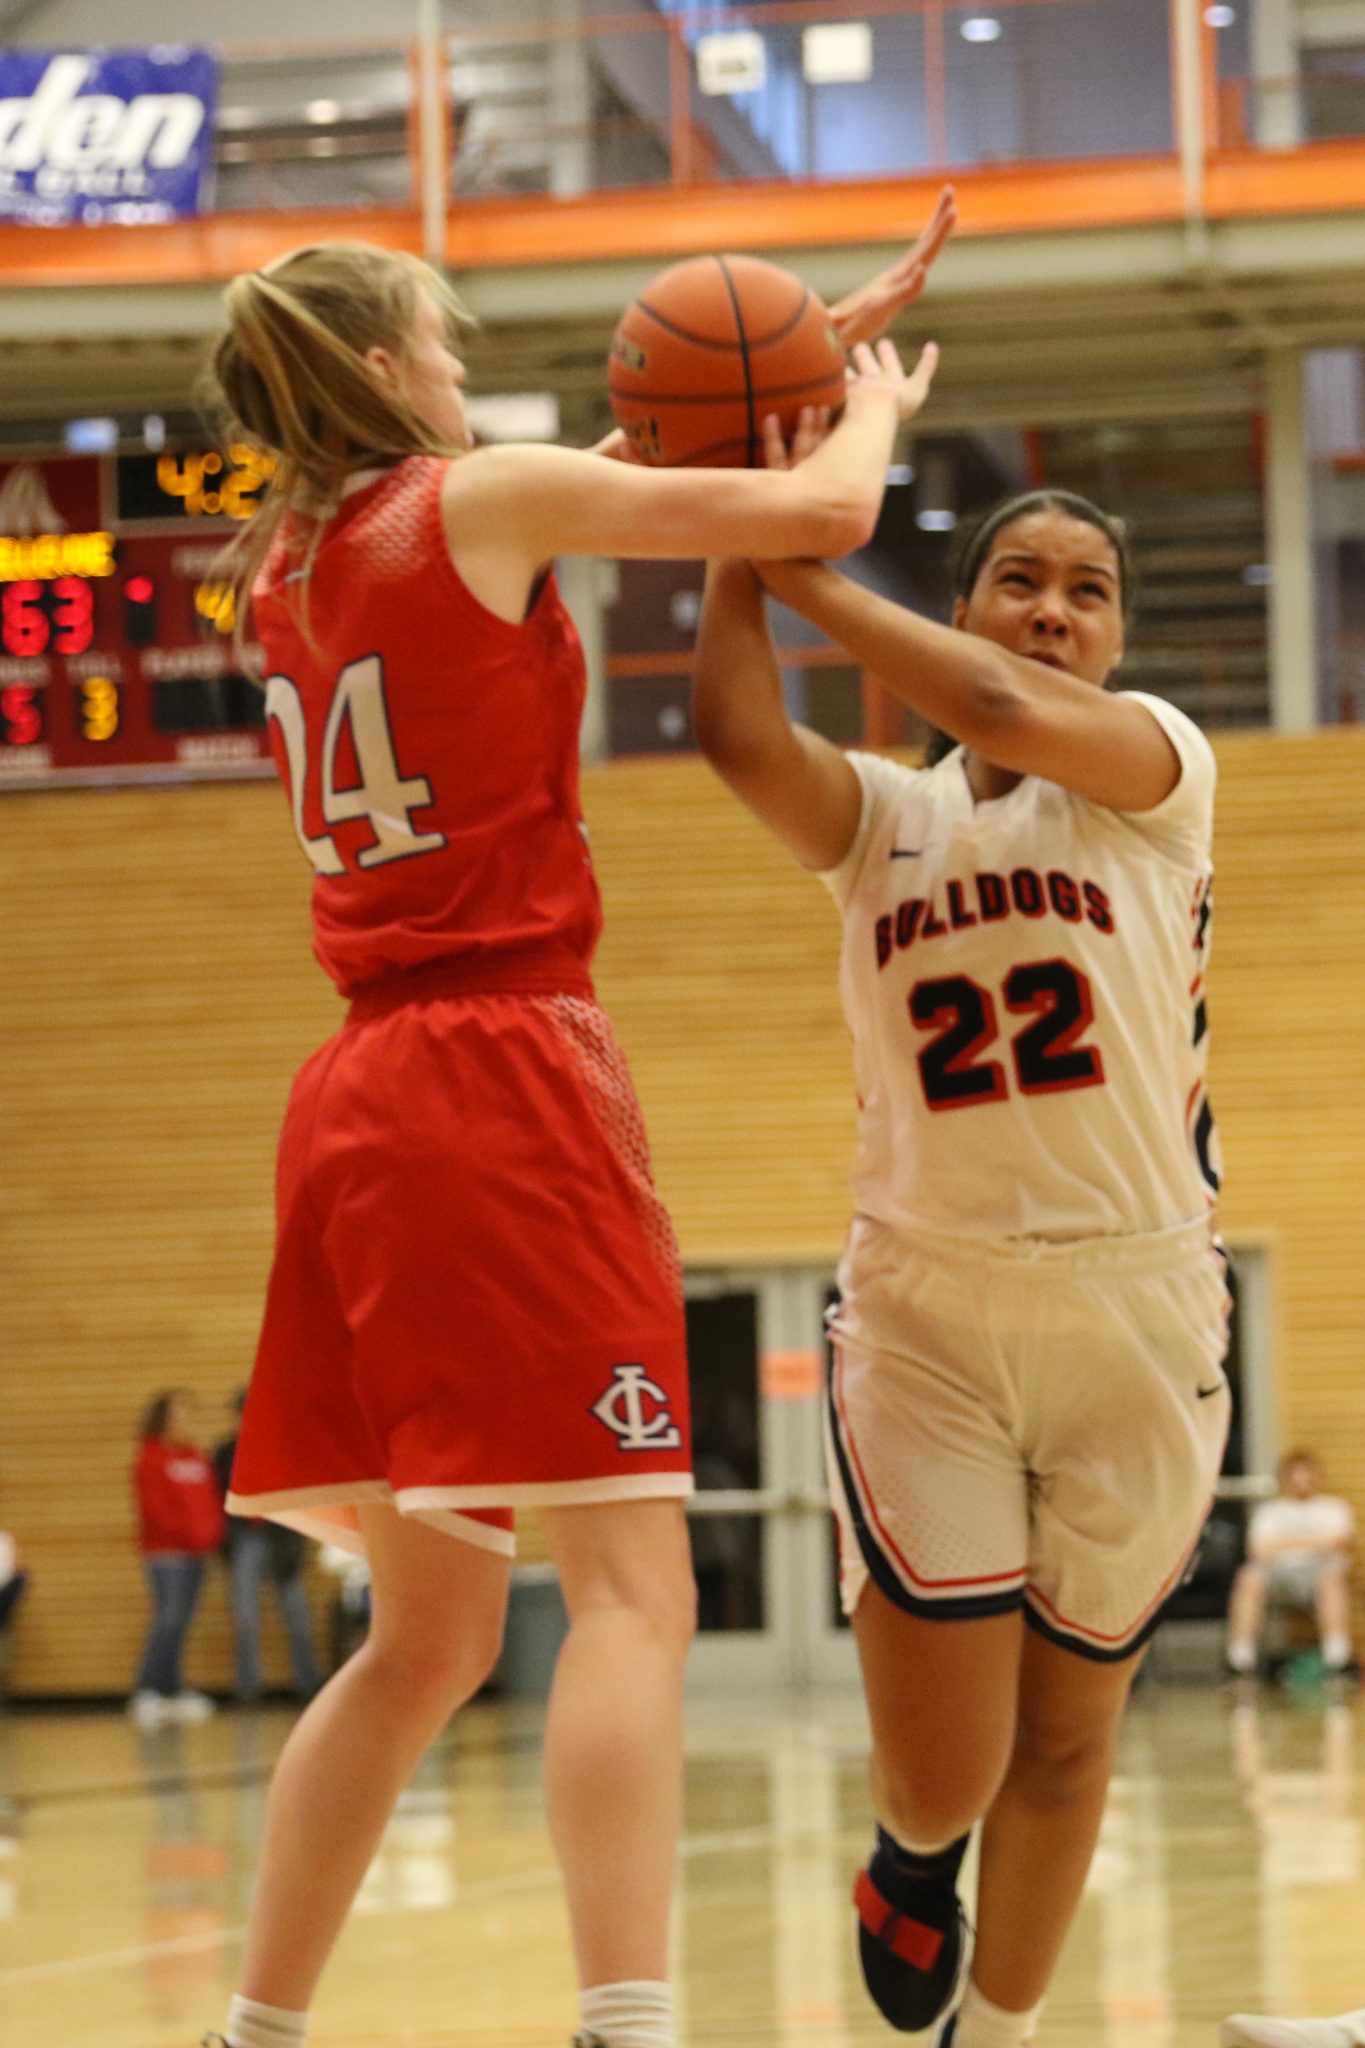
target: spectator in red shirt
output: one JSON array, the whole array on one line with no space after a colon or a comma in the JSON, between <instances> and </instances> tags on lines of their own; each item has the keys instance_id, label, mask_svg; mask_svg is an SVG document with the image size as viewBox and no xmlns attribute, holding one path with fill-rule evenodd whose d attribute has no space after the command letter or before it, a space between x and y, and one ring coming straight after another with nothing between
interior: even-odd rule
<instances>
[{"instance_id":1,"label":"spectator in red shirt","mask_svg":"<svg viewBox=\"0 0 1365 2048\"><path fill-rule=\"evenodd\" d=\"M195 1395L182 1388L160 1392L150 1403L141 1427L139 1448L132 1475L139 1516L139 1544L150 1582L154 1610L129 1710L139 1727L156 1727L168 1720L199 1720L213 1710L206 1695L181 1687L180 1658L201 1589L206 1561L224 1539L225 1517L213 1465L194 1440Z\"/></svg>"}]
</instances>

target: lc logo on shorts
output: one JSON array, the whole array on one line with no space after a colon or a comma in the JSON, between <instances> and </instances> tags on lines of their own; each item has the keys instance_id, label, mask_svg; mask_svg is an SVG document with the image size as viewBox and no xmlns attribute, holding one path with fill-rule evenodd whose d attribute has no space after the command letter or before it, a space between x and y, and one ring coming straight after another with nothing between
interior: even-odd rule
<instances>
[{"instance_id":1,"label":"lc logo on shorts","mask_svg":"<svg viewBox=\"0 0 1365 2048\"><path fill-rule=\"evenodd\" d=\"M645 1366L639 1363L618 1365L614 1368L612 1382L590 1411L619 1439L619 1448L624 1451L655 1451L675 1448L681 1445L681 1434L671 1417L666 1392L647 1376Z\"/></svg>"}]
</instances>

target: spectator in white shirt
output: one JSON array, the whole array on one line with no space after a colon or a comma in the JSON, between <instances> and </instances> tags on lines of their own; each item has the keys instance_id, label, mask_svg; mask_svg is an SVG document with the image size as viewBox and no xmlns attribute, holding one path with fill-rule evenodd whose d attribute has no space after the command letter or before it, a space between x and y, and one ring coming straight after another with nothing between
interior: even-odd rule
<instances>
[{"instance_id":1,"label":"spectator in white shirt","mask_svg":"<svg viewBox=\"0 0 1365 2048\"><path fill-rule=\"evenodd\" d=\"M5 1626L27 1583L27 1576L20 1568L14 1539L6 1532L0 1529L0 1629Z\"/></svg>"},{"instance_id":2,"label":"spectator in white shirt","mask_svg":"<svg viewBox=\"0 0 1365 2048\"><path fill-rule=\"evenodd\" d=\"M1279 1462L1279 1495L1254 1509L1248 1534L1248 1558L1235 1577L1230 1598L1227 1663L1235 1673L1251 1673L1256 1669L1258 1641L1267 1604L1306 1609L1316 1614L1324 1662L1329 1672L1344 1672L1352 1666L1350 1568L1355 1516L1348 1501L1322 1492L1322 1467L1313 1452L1294 1449Z\"/></svg>"},{"instance_id":3,"label":"spectator in white shirt","mask_svg":"<svg viewBox=\"0 0 1365 2048\"><path fill-rule=\"evenodd\" d=\"M0 1529L0 1692L7 1678L11 1646L10 1625L13 1615L27 1584L27 1574L20 1567L14 1538Z\"/></svg>"}]
</instances>

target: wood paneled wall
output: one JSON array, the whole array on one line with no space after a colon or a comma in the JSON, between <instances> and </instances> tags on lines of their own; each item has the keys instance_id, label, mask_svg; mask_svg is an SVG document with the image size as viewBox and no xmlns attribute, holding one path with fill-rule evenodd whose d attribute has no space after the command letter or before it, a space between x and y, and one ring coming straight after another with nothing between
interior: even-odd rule
<instances>
[{"instance_id":1,"label":"wood paneled wall","mask_svg":"<svg viewBox=\"0 0 1365 2048\"><path fill-rule=\"evenodd\" d=\"M307 950L306 875L277 789L261 786L11 795L0 801L0 1522L16 1533L34 1578L14 1665L17 1692L114 1692L129 1685L145 1611L133 1548L127 1473L136 1418L151 1391L182 1382L219 1401L247 1374L269 1255L274 1134L293 1067L337 1020L338 1004ZM830 1259L843 1235L853 1108L848 1049L835 991L836 916L822 888L796 871L696 760L618 764L588 776L585 798L609 913L598 982L631 1056L653 1138L656 1169L690 1261ZM1274 1254L1279 1435L1320 1445L1333 1483L1365 1505L1365 733L1335 732L1295 739L1246 734L1223 739L1214 974L1214 1091L1227 1161L1226 1227L1232 1236L1265 1239ZM192 1682L224 1684L231 1660L220 1574L189 1661Z\"/></svg>"}]
</instances>

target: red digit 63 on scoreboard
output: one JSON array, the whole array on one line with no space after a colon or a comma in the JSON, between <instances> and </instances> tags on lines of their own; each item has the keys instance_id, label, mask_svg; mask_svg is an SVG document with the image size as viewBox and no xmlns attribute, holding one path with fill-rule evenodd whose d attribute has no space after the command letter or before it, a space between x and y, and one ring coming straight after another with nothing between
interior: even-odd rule
<instances>
[{"instance_id":1,"label":"red digit 63 on scoreboard","mask_svg":"<svg viewBox=\"0 0 1365 2048\"><path fill-rule=\"evenodd\" d=\"M94 635L94 594L91 584L83 578L68 575L48 582L24 578L0 586L0 648L11 659L37 658L50 652L64 656L82 655L90 648Z\"/></svg>"}]
</instances>

